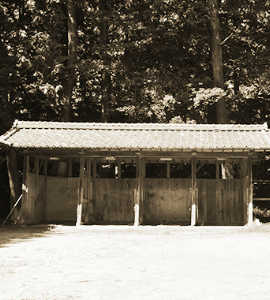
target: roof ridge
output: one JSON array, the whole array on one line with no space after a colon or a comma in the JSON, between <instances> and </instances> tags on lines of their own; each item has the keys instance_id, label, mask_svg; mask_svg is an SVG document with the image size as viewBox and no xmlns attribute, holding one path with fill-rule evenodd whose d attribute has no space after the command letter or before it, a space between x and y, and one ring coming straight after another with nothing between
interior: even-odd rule
<instances>
[{"instance_id":1,"label":"roof ridge","mask_svg":"<svg viewBox=\"0 0 270 300\"><path fill-rule=\"evenodd\" d=\"M119 130L185 130L198 131L202 130L213 131L219 130L232 131L268 130L267 124L196 124L162 123L108 123L86 122L58 122L36 121L20 121L16 120L13 125L13 128L26 129L74 129L81 130L85 129L92 130L114 130L112 129Z\"/></svg>"}]
</instances>

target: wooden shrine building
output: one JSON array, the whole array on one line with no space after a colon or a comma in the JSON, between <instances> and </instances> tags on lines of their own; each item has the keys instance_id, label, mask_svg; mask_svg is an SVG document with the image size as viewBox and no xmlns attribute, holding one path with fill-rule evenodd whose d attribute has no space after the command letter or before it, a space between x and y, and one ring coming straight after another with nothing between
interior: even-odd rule
<instances>
[{"instance_id":1,"label":"wooden shrine building","mask_svg":"<svg viewBox=\"0 0 270 300\"><path fill-rule=\"evenodd\" d=\"M10 177L21 174L21 185L22 200L20 204L20 222L25 224L73 222L77 224L167 224L200 225L243 225L252 222L252 160L258 158L259 154L270 149L270 135L266 125L202 125L180 124L154 124L78 123L15 121L12 128L5 134L0 137L0 142L7 150L10 165L13 169Z\"/></svg>"}]
</instances>

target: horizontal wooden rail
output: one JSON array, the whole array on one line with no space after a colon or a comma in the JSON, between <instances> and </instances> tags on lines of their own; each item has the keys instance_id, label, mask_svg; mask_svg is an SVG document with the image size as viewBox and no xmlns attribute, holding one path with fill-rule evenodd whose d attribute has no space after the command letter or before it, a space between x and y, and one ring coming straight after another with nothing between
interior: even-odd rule
<instances>
[{"instance_id":1,"label":"horizontal wooden rail","mask_svg":"<svg viewBox=\"0 0 270 300\"><path fill-rule=\"evenodd\" d=\"M253 198L253 201L270 201L270 198L263 198L257 197L259 198Z\"/></svg>"},{"instance_id":2,"label":"horizontal wooden rail","mask_svg":"<svg viewBox=\"0 0 270 300\"><path fill-rule=\"evenodd\" d=\"M261 180L257 179L259 180L253 179L253 184L270 184L270 180L263 180L259 179Z\"/></svg>"}]
</instances>

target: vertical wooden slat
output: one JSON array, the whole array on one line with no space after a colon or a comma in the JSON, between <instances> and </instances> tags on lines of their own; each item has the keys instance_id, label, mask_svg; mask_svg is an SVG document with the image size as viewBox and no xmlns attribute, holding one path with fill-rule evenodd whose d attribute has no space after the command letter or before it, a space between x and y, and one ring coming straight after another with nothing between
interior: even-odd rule
<instances>
[{"instance_id":1,"label":"vertical wooden slat","mask_svg":"<svg viewBox=\"0 0 270 300\"><path fill-rule=\"evenodd\" d=\"M197 224L198 214L198 205L197 192L197 188L196 171L196 160L194 157L192 160L192 196L191 213L191 226L195 226Z\"/></svg>"},{"instance_id":2,"label":"vertical wooden slat","mask_svg":"<svg viewBox=\"0 0 270 300\"><path fill-rule=\"evenodd\" d=\"M71 158L69 159L68 160L68 177L72 177L72 158Z\"/></svg>"},{"instance_id":3,"label":"vertical wooden slat","mask_svg":"<svg viewBox=\"0 0 270 300\"><path fill-rule=\"evenodd\" d=\"M84 158L80 158L80 178L79 191L79 195L77 205L77 215L76 226L80 226L82 224L82 220L83 200L84 187L83 182L84 172L85 160Z\"/></svg>"}]
</instances>

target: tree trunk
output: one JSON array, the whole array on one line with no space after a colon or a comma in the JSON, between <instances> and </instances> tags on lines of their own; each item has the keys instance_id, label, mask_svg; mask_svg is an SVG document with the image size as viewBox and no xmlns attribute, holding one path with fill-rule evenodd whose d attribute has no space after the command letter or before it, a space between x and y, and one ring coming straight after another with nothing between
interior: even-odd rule
<instances>
[{"instance_id":1,"label":"tree trunk","mask_svg":"<svg viewBox=\"0 0 270 300\"><path fill-rule=\"evenodd\" d=\"M75 82L75 65L76 59L77 37L77 29L75 9L74 4L72 0L67 0L67 31L68 39L67 52L68 60L67 60L64 89L64 105L62 115L62 121L70 121L72 112L71 107L71 103L72 93L74 88Z\"/></svg>"},{"instance_id":2,"label":"tree trunk","mask_svg":"<svg viewBox=\"0 0 270 300\"><path fill-rule=\"evenodd\" d=\"M101 122L110 122L111 91L111 84L112 86L111 77L111 73L110 75L112 64L111 57L107 50L107 46L109 43L109 29L112 11L111 5L110 1L101 1L100 5L103 12L103 20L100 26L102 46L106 48L105 49L103 55L103 60L104 68L102 76L102 84L101 82L102 89L101 114Z\"/></svg>"},{"instance_id":3,"label":"tree trunk","mask_svg":"<svg viewBox=\"0 0 270 300\"><path fill-rule=\"evenodd\" d=\"M212 32L211 39L211 57L213 76L213 83L214 87L218 87L224 89L223 61L221 41L220 26L218 11L218 0L208 0L209 6L210 16L210 20ZM216 117L217 123L228 123L228 116L225 101L224 99L220 99L216 106Z\"/></svg>"},{"instance_id":4,"label":"tree trunk","mask_svg":"<svg viewBox=\"0 0 270 300\"><path fill-rule=\"evenodd\" d=\"M112 92L111 87L111 78L109 72L107 71L105 75L105 78L103 84L103 95L102 104L101 117L101 121L106 123L110 121L110 113L111 95Z\"/></svg>"}]
</instances>

